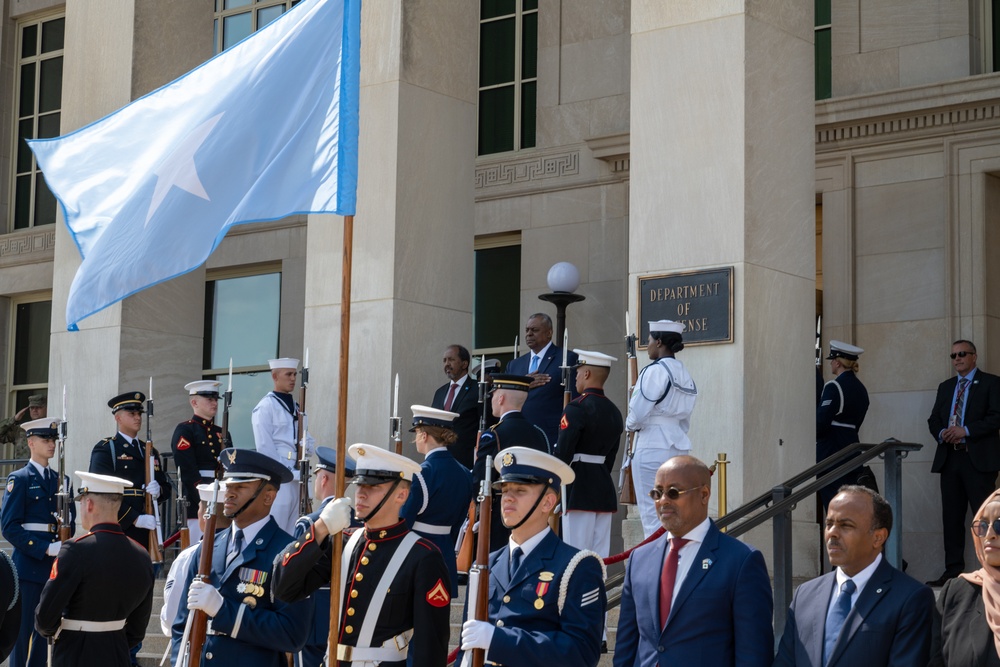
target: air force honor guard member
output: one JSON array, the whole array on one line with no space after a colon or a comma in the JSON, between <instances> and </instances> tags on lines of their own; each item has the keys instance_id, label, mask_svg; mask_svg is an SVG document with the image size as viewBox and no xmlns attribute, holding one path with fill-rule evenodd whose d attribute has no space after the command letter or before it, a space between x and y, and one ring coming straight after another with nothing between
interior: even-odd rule
<instances>
[{"instance_id":1,"label":"air force honor guard member","mask_svg":"<svg viewBox=\"0 0 1000 667\"><path fill-rule=\"evenodd\" d=\"M176 664L186 647L181 645L190 610L203 610L209 618L207 636L202 651L202 664L286 666L285 653L296 653L306 642L313 610L308 600L290 605L273 599L271 571L275 558L291 540L291 536L280 528L269 512L280 485L291 480L291 472L281 464L262 454L251 450L228 448L221 453L225 484L224 515L234 521L229 529L215 535L212 567L208 582L194 581L204 540L192 558L183 577L175 586L186 595L187 604L180 607L174 620L171 647L172 664Z\"/></svg>"},{"instance_id":2,"label":"air force honor guard member","mask_svg":"<svg viewBox=\"0 0 1000 667\"><path fill-rule=\"evenodd\" d=\"M564 543L548 528L548 517L560 498L560 484L574 482L573 470L557 458L531 449L515 446L504 450L494 464L500 475L496 484L503 491L498 509L511 532L509 544L490 555L489 616L487 621L469 619L464 622L461 637L461 650L485 649L488 664L524 667L550 667L554 665L596 666L600 658L601 638L606 602L603 560L592 551L581 551Z\"/></svg>"},{"instance_id":3,"label":"air force honor guard member","mask_svg":"<svg viewBox=\"0 0 1000 667\"><path fill-rule=\"evenodd\" d=\"M299 360L290 358L269 359L274 389L262 398L253 410L251 418L256 450L268 456L290 471L292 478L281 486L270 512L282 529L291 532L299 515L299 471L297 467L298 423L300 408L293 395L295 388ZM306 453L311 457L314 447L314 439L306 433Z\"/></svg>"},{"instance_id":4,"label":"air force honor guard member","mask_svg":"<svg viewBox=\"0 0 1000 667\"><path fill-rule=\"evenodd\" d=\"M189 401L193 411L192 418L176 426L171 441L171 447L187 508L187 523L192 544L202 538L198 512L200 497L196 486L200 483L210 483L214 477L219 455L224 448L232 446L231 436L222 433L222 429L214 423L218 408L220 383L216 381L202 380L188 383L184 387L189 393Z\"/></svg>"},{"instance_id":5,"label":"air force honor guard member","mask_svg":"<svg viewBox=\"0 0 1000 667\"><path fill-rule=\"evenodd\" d=\"M306 644L296 656L296 666L301 667L322 667L328 646L330 615L330 586L325 585L316 590L310 597L314 608L314 619ZM322 500L318 509L309 515L302 517L296 522L293 537L296 542L305 538L306 533L312 532L312 527L319 519L324 508L335 499L336 475L336 451L328 447L316 447L317 463L315 467L314 482L314 497ZM355 470L354 462L349 459L345 463L345 478L353 478ZM361 523L352 520L351 527L361 527Z\"/></svg>"},{"instance_id":6,"label":"air force honor guard member","mask_svg":"<svg viewBox=\"0 0 1000 667\"><path fill-rule=\"evenodd\" d=\"M55 637L52 663L53 667L128 667L131 663L129 649L139 644L144 636L152 606L154 576L152 563L145 549L126 536L117 519L123 491L130 485L129 481L112 476L76 471L81 481L76 498L80 505L81 524L87 533L63 545L52 568L49 581L44 586L35 616L35 627L44 637Z\"/></svg>"},{"instance_id":7,"label":"air force honor guard member","mask_svg":"<svg viewBox=\"0 0 1000 667\"><path fill-rule=\"evenodd\" d=\"M450 626L450 588L444 560L436 546L409 530L399 516L420 465L402 456L368 444L352 444L348 454L357 461L355 477L357 514L365 523L365 528L354 533L344 547L342 565L340 632L335 659L340 667L403 667L409 657L415 667L438 667L446 664ZM304 539L289 544L275 566L275 594L279 599L300 600L330 582L332 541L350 523L350 499L340 498L328 503Z\"/></svg>"},{"instance_id":8,"label":"air force honor guard member","mask_svg":"<svg viewBox=\"0 0 1000 667\"><path fill-rule=\"evenodd\" d=\"M145 513L145 493L149 493L155 502L162 496L168 499L171 487L161 466L158 452L153 448L154 476L146 489L145 443L137 437L141 426L146 396L141 392L126 392L107 401L118 428L116 435L106 438L94 446L91 455L89 472L118 477L131 482L130 487L124 490L118 520L127 535L148 549L149 541L149 532L156 529L155 517Z\"/></svg>"},{"instance_id":9,"label":"air force honor guard member","mask_svg":"<svg viewBox=\"0 0 1000 667\"><path fill-rule=\"evenodd\" d=\"M458 595L457 568L455 549L459 528L467 515L467 509L472 499L472 474L451 453L449 446L456 441L457 434L452 425L458 414L425 406L415 405L410 407L414 417L411 432L415 432L415 441L418 452L425 456L419 472L415 474L409 497L400 514L412 530L436 545L440 550L448 567L452 596Z\"/></svg>"},{"instance_id":10,"label":"air force honor guard member","mask_svg":"<svg viewBox=\"0 0 1000 667\"><path fill-rule=\"evenodd\" d=\"M11 665L40 667L46 663L46 643L34 629L34 613L44 585L49 578L55 556L59 554L60 544L57 533L57 494L59 490L58 473L47 467L54 454L60 419L43 418L22 424L31 457L27 465L9 475L0 515L0 526L3 536L14 546L13 559L18 574L22 612L19 635L11 657ZM64 477L65 493L72 494L68 477ZM74 531L75 509L71 504L70 511L73 521L69 530Z\"/></svg>"}]
</instances>

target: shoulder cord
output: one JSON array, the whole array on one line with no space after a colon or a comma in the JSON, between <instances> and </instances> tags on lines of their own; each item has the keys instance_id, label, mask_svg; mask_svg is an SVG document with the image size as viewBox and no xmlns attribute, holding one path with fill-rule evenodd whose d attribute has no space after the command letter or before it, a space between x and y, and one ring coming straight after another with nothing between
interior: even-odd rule
<instances>
[{"instance_id":1,"label":"shoulder cord","mask_svg":"<svg viewBox=\"0 0 1000 667\"><path fill-rule=\"evenodd\" d=\"M6 552L0 551L10 568L14 584L12 599L6 611L11 611L18 601L20 592L19 589L19 577L17 569L10 556Z\"/></svg>"},{"instance_id":2,"label":"shoulder cord","mask_svg":"<svg viewBox=\"0 0 1000 667\"><path fill-rule=\"evenodd\" d=\"M581 550L571 560L561 578L558 601L558 611L561 617L565 604L570 579L577 566L584 558L593 557L599 562L602 574L602 583L607 579L607 573L603 558L593 551L589 550Z\"/></svg>"}]
</instances>

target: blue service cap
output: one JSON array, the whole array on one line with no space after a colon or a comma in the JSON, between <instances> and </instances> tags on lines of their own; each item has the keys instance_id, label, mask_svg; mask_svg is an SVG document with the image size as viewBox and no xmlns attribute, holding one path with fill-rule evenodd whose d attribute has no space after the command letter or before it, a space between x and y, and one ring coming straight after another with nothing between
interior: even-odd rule
<instances>
[{"instance_id":1,"label":"blue service cap","mask_svg":"<svg viewBox=\"0 0 1000 667\"><path fill-rule=\"evenodd\" d=\"M230 483L237 483L263 479L270 482L276 486L292 481L293 477L292 472L279 462L265 455L254 450L233 448L227 448L221 452L219 459L225 470L223 481Z\"/></svg>"},{"instance_id":2,"label":"blue service cap","mask_svg":"<svg viewBox=\"0 0 1000 667\"><path fill-rule=\"evenodd\" d=\"M143 413L144 409L143 405L146 399L145 395L141 392L125 392L110 399L107 404L111 409L113 415L121 410L128 410Z\"/></svg>"},{"instance_id":3,"label":"blue service cap","mask_svg":"<svg viewBox=\"0 0 1000 667\"><path fill-rule=\"evenodd\" d=\"M547 484L553 487L572 483L575 478L575 474L569 466L558 458L531 448L519 446L513 446L502 450L494 462L494 466L500 475L494 485L498 485L507 482L526 484Z\"/></svg>"},{"instance_id":4,"label":"blue service cap","mask_svg":"<svg viewBox=\"0 0 1000 667\"><path fill-rule=\"evenodd\" d=\"M336 450L330 447L320 446L315 451L319 462L315 465L317 470L325 470L332 473L336 471ZM345 477L350 478L354 476L356 467L354 461L349 457L345 457Z\"/></svg>"}]
</instances>

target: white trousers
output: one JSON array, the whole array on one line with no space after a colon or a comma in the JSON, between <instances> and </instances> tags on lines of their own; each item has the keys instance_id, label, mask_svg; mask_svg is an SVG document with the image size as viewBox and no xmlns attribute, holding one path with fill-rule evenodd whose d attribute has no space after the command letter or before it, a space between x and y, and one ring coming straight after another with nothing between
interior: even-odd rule
<instances>
[{"instance_id":1,"label":"white trousers","mask_svg":"<svg viewBox=\"0 0 1000 667\"><path fill-rule=\"evenodd\" d=\"M632 457L631 472L644 533L647 538L661 526L655 507L654 501L649 497L649 492L654 488L656 472L663 463L674 456L689 454L689 451L677 449L671 446L665 447L649 447L642 443L640 438L639 445Z\"/></svg>"},{"instance_id":2,"label":"white trousers","mask_svg":"<svg viewBox=\"0 0 1000 667\"><path fill-rule=\"evenodd\" d=\"M563 541L575 548L592 550L606 559L610 554L610 538L612 519L613 514L574 510L567 513L562 518Z\"/></svg>"},{"instance_id":3,"label":"white trousers","mask_svg":"<svg viewBox=\"0 0 1000 667\"><path fill-rule=\"evenodd\" d=\"M270 512L281 529L288 533L293 534L295 524L299 516L299 482L294 480L280 486Z\"/></svg>"}]
</instances>

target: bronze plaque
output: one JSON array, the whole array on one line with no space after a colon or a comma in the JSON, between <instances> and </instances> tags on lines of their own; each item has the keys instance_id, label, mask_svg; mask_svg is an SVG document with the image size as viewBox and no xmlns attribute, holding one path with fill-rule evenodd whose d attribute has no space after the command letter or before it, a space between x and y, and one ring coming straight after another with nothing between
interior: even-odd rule
<instances>
[{"instance_id":1,"label":"bronze plaque","mask_svg":"<svg viewBox=\"0 0 1000 667\"><path fill-rule=\"evenodd\" d=\"M647 276L639 278L639 332L638 341L640 348L645 349L649 332L649 321L668 319L684 323L686 327L683 337L685 345L733 342L733 266L724 268Z\"/></svg>"}]
</instances>

